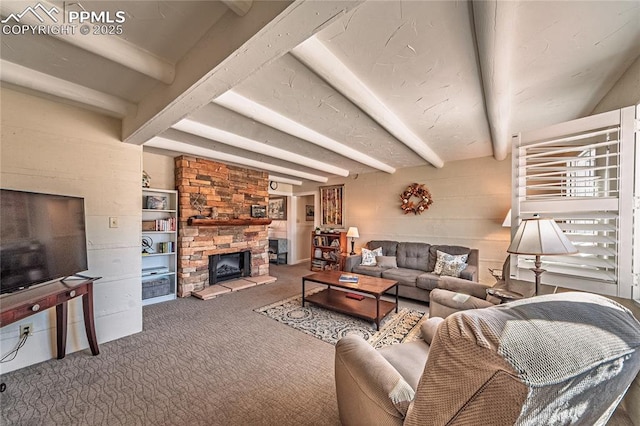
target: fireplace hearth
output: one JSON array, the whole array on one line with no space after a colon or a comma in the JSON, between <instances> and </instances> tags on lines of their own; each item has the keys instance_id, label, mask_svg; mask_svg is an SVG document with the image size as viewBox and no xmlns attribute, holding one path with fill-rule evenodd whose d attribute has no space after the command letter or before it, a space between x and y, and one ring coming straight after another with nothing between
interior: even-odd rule
<instances>
[{"instance_id":1,"label":"fireplace hearth","mask_svg":"<svg viewBox=\"0 0 640 426\"><path fill-rule=\"evenodd\" d=\"M222 282L251 275L251 251L239 251L241 252L216 254L209 256L209 285L213 285Z\"/></svg>"}]
</instances>

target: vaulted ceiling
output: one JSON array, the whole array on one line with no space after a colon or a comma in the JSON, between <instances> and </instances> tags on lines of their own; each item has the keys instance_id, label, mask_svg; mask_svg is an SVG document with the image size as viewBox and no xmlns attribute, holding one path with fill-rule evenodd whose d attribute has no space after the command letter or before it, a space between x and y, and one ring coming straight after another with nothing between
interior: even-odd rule
<instances>
[{"instance_id":1,"label":"vaulted ceiling","mask_svg":"<svg viewBox=\"0 0 640 426\"><path fill-rule=\"evenodd\" d=\"M13 2L1 1L2 27L0 76L3 85L96 110L122 119L122 141L173 154L185 153L268 171L273 180L298 184L305 181L326 182L328 178L378 170L391 173L400 168L423 165L443 168L450 161L493 155L499 161L507 157L512 134L588 115L640 55L640 2L636 1L324 1L133 1ZM24 24L47 28L25 30Z\"/></svg>"}]
</instances>

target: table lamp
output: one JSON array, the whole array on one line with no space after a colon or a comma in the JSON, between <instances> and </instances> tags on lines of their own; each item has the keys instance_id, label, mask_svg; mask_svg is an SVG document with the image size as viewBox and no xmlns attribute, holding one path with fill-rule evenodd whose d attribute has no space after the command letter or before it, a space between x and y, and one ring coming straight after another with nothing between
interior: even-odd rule
<instances>
[{"instance_id":1,"label":"table lamp","mask_svg":"<svg viewBox=\"0 0 640 426\"><path fill-rule=\"evenodd\" d=\"M351 238L351 250L350 255L355 255L354 247L355 239L360 237L359 236L358 227L349 227L346 237Z\"/></svg>"},{"instance_id":2,"label":"table lamp","mask_svg":"<svg viewBox=\"0 0 640 426\"><path fill-rule=\"evenodd\" d=\"M532 218L522 220L508 249L507 252L515 254L520 254L535 255L535 267L530 269L535 275L536 296L539 294L540 276L545 270L540 268L541 264L540 255L555 255L574 254L578 252L576 248L568 239L553 219L549 218L541 218L536 215Z\"/></svg>"}]
</instances>

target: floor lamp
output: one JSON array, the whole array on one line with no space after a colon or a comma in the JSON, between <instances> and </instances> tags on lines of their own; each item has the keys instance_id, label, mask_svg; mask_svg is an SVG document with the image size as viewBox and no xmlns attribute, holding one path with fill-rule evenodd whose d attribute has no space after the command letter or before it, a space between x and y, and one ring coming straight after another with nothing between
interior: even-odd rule
<instances>
[{"instance_id":1,"label":"floor lamp","mask_svg":"<svg viewBox=\"0 0 640 426\"><path fill-rule=\"evenodd\" d=\"M534 268L531 268L535 275L536 296L539 294L540 276L545 270L541 268L541 261L540 256L545 255L559 255L574 254L578 252L575 246L572 244L553 219L535 216L532 218L522 220L508 249L507 252L514 254L518 254L535 255L535 259Z\"/></svg>"}]
</instances>

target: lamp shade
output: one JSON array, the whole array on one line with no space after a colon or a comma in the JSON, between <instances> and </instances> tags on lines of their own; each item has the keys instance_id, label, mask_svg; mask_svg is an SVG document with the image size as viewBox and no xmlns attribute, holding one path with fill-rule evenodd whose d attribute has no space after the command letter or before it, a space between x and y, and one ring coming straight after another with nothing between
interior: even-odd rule
<instances>
[{"instance_id":1,"label":"lamp shade","mask_svg":"<svg viewBox=\"0 0 640 426\"><path fill-rule=\"evenodd\" d=\"M350 238L359 238L359 234L358 229L357 227L349 227L348 231L346 236Z\"/></svg>"},{"instance_id":2,"label":"lamp shade","mask_svg":"<svg viewBox=\"0 0 640 426\"><path fill-rule=\"evenodd\" d=\"M517 254L542 255L551 255L572 254L578 251L565 235L554 220L550 218L543 218L535 217L530 219L523 219L516 232L507 252Z\"/></svg>"}]
</instances>

